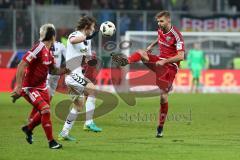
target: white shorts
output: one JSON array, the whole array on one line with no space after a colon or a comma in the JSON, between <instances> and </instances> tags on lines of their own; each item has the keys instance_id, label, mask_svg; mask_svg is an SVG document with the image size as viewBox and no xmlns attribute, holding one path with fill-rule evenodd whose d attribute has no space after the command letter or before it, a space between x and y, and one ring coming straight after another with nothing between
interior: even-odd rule
<instances>
[{"instance_id":1,"label":"white shorts","mask_svg":"<svg viewBox=\"0 0 240 160\"><path fill-rule=\"evenodd\" d=\"M53 96L55 92L58 85L58 80L59 82L60 76L58 75L54 75L48 74L47 81L47 86L51 97L52 96Z\"/></svg>"},{"instance_id":2,"label":"white shorts","mask_svg":"<svg viewBox=\"0 0 240 160\"><path fill-rule=\"evenodd\" d=\"M85 75L80 74L72 73L71 74L66 76L65 78L65 82L67 86L71 88L71 89L69 94L72 99L73 100L77 99L75 98L84 97L83 92L88 82L84 76Z\"/></svg>"}]
</instances>

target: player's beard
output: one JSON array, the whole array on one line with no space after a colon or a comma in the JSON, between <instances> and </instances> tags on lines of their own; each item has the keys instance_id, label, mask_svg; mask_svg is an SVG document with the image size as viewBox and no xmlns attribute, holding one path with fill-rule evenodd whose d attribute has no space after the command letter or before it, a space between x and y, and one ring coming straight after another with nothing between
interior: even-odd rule
<instances>
[{"instance_id":1,"label":"player's beard","mask_svg":"<svg viewBox=\"0 0 240 160\"><path fill-rule=\"evenodd\" d=\"M166 28L166 26L159 26L160 30L162 30L165 34Z\"/></svg>"},{"instance_id":2,"label":"player's beard","mask_svg":"<svg viewBox=\"0 0 240 160\"><path fill-rule=\"evenodd\" d=\"M169 30L167 26L167 25L163 26L159 26L159 27L163 32L164 33L170 32L169 31Z\"/></svg>"}]
</instances>

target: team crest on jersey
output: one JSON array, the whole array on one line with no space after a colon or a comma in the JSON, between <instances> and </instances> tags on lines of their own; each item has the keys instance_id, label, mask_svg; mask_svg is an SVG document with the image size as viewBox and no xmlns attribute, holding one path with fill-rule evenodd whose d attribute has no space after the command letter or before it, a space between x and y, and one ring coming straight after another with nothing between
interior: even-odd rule
<instances>
[{"instance_id":1,"label":"team crest on jersey","mask_svg":"<svg viewBox=\"0 0 240 160\"><path fill-rule=\"evenodd\" d=\"M171 39L171 37L169 36L168 37L167 35L166 40L168 43Z\"/></svg>"},{"instance_id":2,"label":"team crest on jersey","mask_svg":"<svg viewBox=\"0 0 240 160\"><path fill-rule=\"evenodd\" d=\"M87 52L87 48L83 49L80 49L80 52L84 53Z\"/></svg>"}]
</instances>

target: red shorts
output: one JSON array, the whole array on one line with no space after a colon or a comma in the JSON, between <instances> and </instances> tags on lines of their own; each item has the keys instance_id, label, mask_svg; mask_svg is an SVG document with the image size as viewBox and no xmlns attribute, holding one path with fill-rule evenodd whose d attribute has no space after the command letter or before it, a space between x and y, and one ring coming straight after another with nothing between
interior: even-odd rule
<instances>
[{"instance_id":1,"label":"red shorts","mask_svg":"<svg viewBox=\"0 0 240 160\"><path fill-rule=\"evenodd\" d=\"M31 104L38 110L41 111L44 109L43 107L48 105L49 107L50 103L50 98L48 90L49 89L41 90L34 88L29 88L27 89L23 89L22 96Z\"/></svg>"},{"instance_id":2,"label":"red shorts","mask_svg":"<svg viewBox=\"0 0 240 160\"><path fill-rule=\"evenodd\" d=\"M148 63L144 63L146 66L156 73L156 85L162 90L166 92L168 92L172 89L172 85L176 74L177 73L177 69L175 65L171 64L167 64L163 66L156 66L156 62L162 59L159 57L155 55L149 54L148 53L149 61Z\"/></svg>"}]
</instances>

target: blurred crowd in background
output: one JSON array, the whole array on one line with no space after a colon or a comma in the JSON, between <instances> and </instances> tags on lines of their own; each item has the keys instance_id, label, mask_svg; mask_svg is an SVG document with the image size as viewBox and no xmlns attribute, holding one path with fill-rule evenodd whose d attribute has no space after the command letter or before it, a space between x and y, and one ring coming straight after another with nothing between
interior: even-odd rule
<instances>
[{"instance_id":1,"label":"blurred crowd in background","mask_svg":"<svg viewBox=\"0 0 240 160\"><path fill-rule=\"evenodd\" d=\"M99 23L109 20L117 25L117 34L115 40L121 39L120 37L124 36L126 31L130 30L141 31L155 31L157 26L154 20L154 17L157 12L164 9L174 13L172 18L173 24L181 29L182 15L197 17L206 17L220 15L239 16L240 10L240 1L234 0L203 0L199 1L187 0L34 0L0 0L0 49L2 50L11 49L15 51L18 50L18 53L22 53L19 50L25 50L31 47L33 41L32 34L35 34L34 41L37 40L39 26L47 21L54 23L56 25L58 34L58 39L60 42L62 38L66 38L69 33L73 31L76 21L79 17L79 11L93 14ZM31 10L32 6L35 6L34 10L35 14L35 24L34 33L32 33L32 22L33 20L31 16L32 12ZM224 47L229 48L238 55L240 52L234 50L231 44ZM52 15L47 13L46 10L56 12ZM94 40L96 45L99 45L98 39ZM12 67L16 66L19 61L16 61ZM232 53L231 57L234 57L235 53ZM55 16L57 11L58 17ZM21 56L16 59L21 59ZM40 14L44 14L41 17Z\"/></svg>"},{"instance_id":2,"label":"blurred crowd in background","mask_svg":"<svg viewBox=\"0 0 240 160\"><path fill-rule=\"evenodd\" d=\"M229 7L232 8L232 6L234 10L239 11L240 9L240 1L234 0L217 0L207 1L203 0L196 3L196 1L188 0L35 0L35 4L40 5L74 5L79 7L79 9L83 10L100 9L104 9L131 10L160 10L164 8L165 9L171 10L186 11L190 10L196 6L198 6L198 3L207 3L209 4L205 7L208 8L212 11L218 11L216 3L221 3L221 7L220 5L222 11L227 10L225 9ZM10 8L21 9L25 9L32 4L32 0L0 0L0 9L6 9Z\"/></svg>"}]
</instances>

